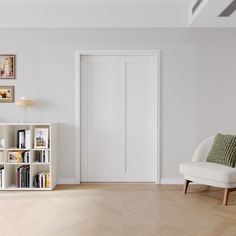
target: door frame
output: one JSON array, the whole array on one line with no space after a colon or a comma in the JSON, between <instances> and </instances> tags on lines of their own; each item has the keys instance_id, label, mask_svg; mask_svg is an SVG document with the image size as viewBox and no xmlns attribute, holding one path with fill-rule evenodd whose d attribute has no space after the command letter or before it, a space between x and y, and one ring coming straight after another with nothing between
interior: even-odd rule
<instances>
[{"instance_id":1,"label":"door frame","mask_svg":"<svg viewBox=\"0 0 236 236\"><path fill-rule=\"evenodd\" d=\"M161 142L162 138L161 131L162 133L161 126L161 116L162 92L161 85L162 87L161 78L161 50L157 49L158 50L76 50L75 57L76 67L75 96L75 183L80 185L81 173L81 152L80 154L81 146L81 122L80 118L81 114L81 97L80 93L81 87L81 57L84 56L155 56L155 122L155 157L156 155L155 162L155 183L160 185L161 175Z\"/></svg>"}]
</instances>

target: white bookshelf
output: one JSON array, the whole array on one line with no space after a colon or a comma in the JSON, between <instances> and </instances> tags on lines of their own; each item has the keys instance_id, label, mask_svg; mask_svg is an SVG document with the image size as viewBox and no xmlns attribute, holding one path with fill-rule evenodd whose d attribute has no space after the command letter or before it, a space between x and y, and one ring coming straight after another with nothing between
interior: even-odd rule
<instances>
[{"instance_id":1,"label":"white bookshelf","mask_svg":"<svg viewBox=\"0 0 236 236\"><path fill-rule=\"evenodd\" d=\"M0 145L0 167L4 167L3 178L3 185L0 190L20 190L18 191L27 190L33 190L37 191L44 190L53 190L57 183L57 125L53 123L0 123L0 143L3 138L4 140L4 145L2 146ZM19 166L23 166L25 165L29 165L30 171L30 187L26 188L18 187L16 185L16 171ZM48 148L34 148L34 132L35 128L47 128L49 132L49 141ZM29 151L29 163L12 163L8 162L8 152L17 151L22 152ZM35 176L43 171L48 172L50 176L50 187L46 188L35 188L33 184L34 178ZM30 145L28 149L17 148L17 130L30 130ZM39 162L36 157L36 152L43 150L47 150L49 157L49 162Z\"/></svg>"}]
</instances>

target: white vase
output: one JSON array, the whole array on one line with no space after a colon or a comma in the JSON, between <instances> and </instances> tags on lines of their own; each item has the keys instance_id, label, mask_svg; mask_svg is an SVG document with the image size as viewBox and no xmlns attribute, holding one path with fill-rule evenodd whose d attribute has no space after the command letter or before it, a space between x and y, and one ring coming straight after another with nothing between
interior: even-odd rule
<instances>
[{"instance_id":1,"label":"white vase","mask_svg":"<svg viewBox=\"0 0 236 236\"><path fill-rule=\"evenodd\" d=\"M5 144L4 138L2 138L0 142L0 148L4 148Z\"/></svg>"}]
</instances>

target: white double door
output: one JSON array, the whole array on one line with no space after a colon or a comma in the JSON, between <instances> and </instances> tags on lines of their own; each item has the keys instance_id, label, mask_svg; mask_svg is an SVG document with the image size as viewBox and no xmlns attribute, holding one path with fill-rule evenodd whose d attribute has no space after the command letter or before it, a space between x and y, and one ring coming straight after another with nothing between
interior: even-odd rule
<instances>
[{"instance_id":1,"label":"white double door","mask_svg":"<svg viewBox=\"0 0 236 236\"><path fill-rule=\"evenodd\" d=\"M81 59L81 182L155 182L156 178L156 153L155 148L156 132L156 82L155 77L156 71L155 60L155 56L82 56Z\"/></svg>"}]
</instances>

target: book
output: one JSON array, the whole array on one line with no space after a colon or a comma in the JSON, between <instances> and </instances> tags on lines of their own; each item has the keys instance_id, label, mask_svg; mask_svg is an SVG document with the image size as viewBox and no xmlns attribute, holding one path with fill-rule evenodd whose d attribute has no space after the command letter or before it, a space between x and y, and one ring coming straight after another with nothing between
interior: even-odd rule
<instances>
[{"instance_id":1,"label":"book","mask_svg":"<svg viewBox=\"0 0 236 236\"><path fill-rule=\"evenodd\" d=\"M25 147L25 130L18 130L17 133L17 148L22 149L26 148Z\"/></svg>"},{"instance_id":2,"label":"book","mask_svg":"<svg viewBox=\"0 0 236 236\"><path fill-rule=\"evenodd\" d=\"M16 169L16 187L21 188L29 188L30 186L30 166L28 165L23 165L25 166L21 166Z\"/></svg>"},{"instance_id":3,"label":"book","mask_svg":"<svg viewBox=\"0 0 236 236\"><path fill-rule=\"evenodd\" d=\"M34 179L33 184L35 188L50 188L50 176L49 172L40 172L39 174L35 175Z\"/></svg>"},{"instance_id":4,"label":"book","mask_svg":"<svg viewBox=\"0 0 236 236\"><path fill-rule=\"evenodd\" d=\"M38 162L43 163L49 163L50 162L49 155L49 151L47 150L41 150L43 151L38 151L37 154L37 158Z\"/></svg>"},{"instance_id":5,"label":"book","mask_svg":"<svg viewBox=\"0 0 236 236\"><path fill-rule=\"evenodd\" d=\"M50 176L48 172L47 174L46 177L47 175L46 182L46 188L49 188L50 186Z\"/></svg>"},{"instance_id":6,"label":"book","mask_svg":"<svg viewBox=\"0 0 236 236\"><path fill-rule=\"evenodd\" d=\"M25 147L26 149L30 149L30 145L31 147L30 142L31 142L30 139L31 141L30 134L30 130L25 130Z\"/></svg>"},{"instance_id":7,"label":"book","mask_svg":"<svg viewBox=\"0 0 236 236\"><path fill-rule=\"evenodd\" d=\"M3 188L4 186L4 177L5 179L4 167L0 167L0 188Z\"/></svg>"},{"instance_id":8,"label":"book","mask_svg":"<svg viewBox=\"0 0 236 236\"><path fill-rule=\"evenodd\" d=\"M16 156L17 160L16 159L17 163L19 163L21 162L21 153L20 152L16 152Z\"/></svg>"},{"instance_id":9,"label":"book","mask_svg":"<svg viewBox=\"0 0 236 236\"><path fill-rule=\"evenodd\" d=\"M30 130L18 130L17 133L17 148L22 149L30 149Z\"/></svg>"}]
</instances>

